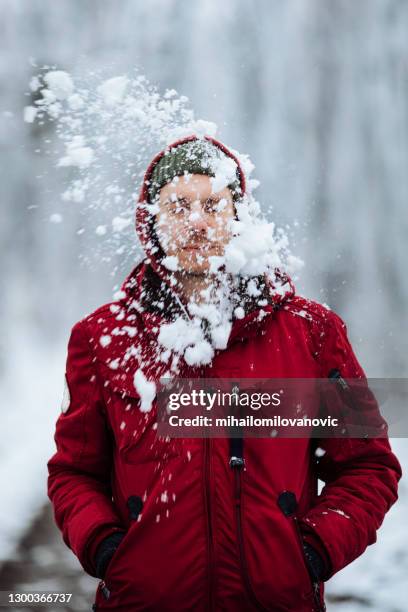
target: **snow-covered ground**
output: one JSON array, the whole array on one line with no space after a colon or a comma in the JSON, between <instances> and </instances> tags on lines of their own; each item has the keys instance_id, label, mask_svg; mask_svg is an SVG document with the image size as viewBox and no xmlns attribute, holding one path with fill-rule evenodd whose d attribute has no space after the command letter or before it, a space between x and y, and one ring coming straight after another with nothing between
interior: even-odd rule
<instances>
[{"instance_id":1,"label":"snow-covered ground","mask_svg":"<svg viewBox=\"0 0 408 612\"><path fill-rule=\"evenodd\" d=\"M376 543L368 548L364 554L352 564L336 575L327 585L327 594L336 598L339 602L328 606L328 610L339 612L362 612L366 610L378 612L405 612L408 608L408 524L407 520L408 504L408 483L405 477L405 472L408 468L408 440L400 438L391 440L392 447L399 459L404 473L399 486L399 499L386 516L382 527L378 532L378 538ZM340 599L349 595L354 601L341 603Z\"/></svg>"},{"instance_id":2,"label":"snow-covered ground","mask_svg":"<svg viewBox=\"0 0 408 612\"><path fill-rule=\"evenodd\" d=\"M0 404L1 408L0 421L1 440L0 451L0 485L1 493L0 516L0 563L9 557L46 500L47 459L51 456L54 448L53 434L56 420L60 410L65 368L65 347L55 350L43 347L39 337L34 338L27 330L22 330L14 339L13 350L0 383Z\"/></svg>"}]
</instances>

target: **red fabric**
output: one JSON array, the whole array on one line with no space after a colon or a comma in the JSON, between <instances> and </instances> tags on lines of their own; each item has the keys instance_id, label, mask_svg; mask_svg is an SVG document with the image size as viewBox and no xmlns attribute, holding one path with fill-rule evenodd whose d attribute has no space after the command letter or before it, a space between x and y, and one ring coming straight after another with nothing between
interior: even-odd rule
<instances>
[{"instance_id":1,"label":"red fabric","mask_svg":"<svg viewBox=\"0 0 408 612\"><path fill-rule=\"evenodd\" d=\"M112 304L106 304L74 326L69 341L66 374L71 397L70 408L58 418L55 437L57 450L49 462L48 491L62 535L87 572L94 576L94 551L103 537L116 528L127 531L109 566L105 582L110 594L107 600L100 585L96 597L97 609L170 611L212 610L243 612L262 610L309 612L316 609L295 523L281 511L276 500L283 491L294 492L299 503L299 523L310 543L316 543L330 562L330 576L352 562L376 539L376 533L388 509L396 500L401 468L386 439L323 439L316 442L326 453L316 459L310 439L244 439L246 468L242 473L242 537L246 566L242 567L238 542L234 474L229 465L229 443L227 439L165 439L155 436L156 405L148 414L139 411L139 398L133 383L133 374L141 364L146 378L157 381L168 367L156 358L158 316L139 310L137 301L146 264L139 264L123 284L124 297ZM226 350L217 350L210 366L194 369L184 364L183 376L262 378L325 378L336 367L344 378L360 378L365 376L348 341L345 325L337 315L316 303L295 295L290 282L286 294L279 297L279 308L263 307L265 317L253 312L234 323ZM138 520L131 520L127 503L130 496L139 496L144 504ZM320 497L317 493L317 478L326 482ZM110 335L111 343L101 346L100 337ZM115 369L112 365L126 354L128 359ZM140 350L135 353L130 347L137 345Z\"/></svg>"}]
</instances>

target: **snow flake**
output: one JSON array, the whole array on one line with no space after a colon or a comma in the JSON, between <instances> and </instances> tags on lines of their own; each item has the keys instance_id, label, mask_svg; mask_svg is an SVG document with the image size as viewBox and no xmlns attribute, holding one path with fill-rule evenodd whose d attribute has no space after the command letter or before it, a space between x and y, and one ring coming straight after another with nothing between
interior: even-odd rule
<instances>
[{"instance_id":1,"label":"snow flake","mask_svg":"<svg viewBox=\"0 0 408 612\"><path fill-rule=\"evenodd\" d=\"M49 219L51 223L58 224L62 222L63 220L63 218L61 214L57 213L52 213L54 214L51 214Z\"/></svg>"},{"instance_id":2,"label":"snow flake","mask_svg":"<svg viewBox=\"0 0 408 612\"><path fill-rule=\"evenodd\" d=\"M120 363L120 359L118 358L115 359L108 362L108 365L111 369L116 370L119 368Z\"/></svg>"},{"instance_id":3,"label":"snow flake","mask_svg":"<svg viewBox=\"0 0 408 612\"><path fill-rule=\"evenodd\" d=\"M336 508L328 508L328 510L336 513L348 519L350 519L350 516L346 514L343 510Z\"/></svg>"},{"instance_id":4,"label":"snow flake","mask_svg":"<svg viewBox=\"0 0 408 612\"><path fill-rule=\"evenodd\" d=\"M102 335L99 340L101 346L105 348L106 347L111 343L111 336L109 335Z\"/></svg>"}]
</instances>

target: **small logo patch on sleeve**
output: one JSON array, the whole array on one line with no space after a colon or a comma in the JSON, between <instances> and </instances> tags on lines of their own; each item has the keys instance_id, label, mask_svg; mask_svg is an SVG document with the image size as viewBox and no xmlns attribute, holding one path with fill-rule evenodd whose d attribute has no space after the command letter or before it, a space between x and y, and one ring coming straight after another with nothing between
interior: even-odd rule
<instances>
[{"instance_id":1,"label":"small logo patch on sleeve","mask_svg":"<svg viewBox=\"0 0 408 612\"><path fill-rule=\"evenodd\" d=\"M71 400L69 388L66 376L65 374L64 381L64 389L62 401L61 406L61 411L62 413L66 413L69 409Z\"/></svg>"}]
</instances>

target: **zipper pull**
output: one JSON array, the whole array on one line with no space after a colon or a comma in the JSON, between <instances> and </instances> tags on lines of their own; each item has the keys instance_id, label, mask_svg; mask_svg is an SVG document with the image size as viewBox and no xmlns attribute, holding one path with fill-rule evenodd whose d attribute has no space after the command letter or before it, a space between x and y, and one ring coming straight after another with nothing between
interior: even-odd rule
<instances>
[{"instance_id":1,"label":"zipper pull","mask_svg":"<svg viewBox=\"0 0 408 612\"><path fill-rule=\"evenodd\" d=\"M230 456L229 464L231 468L242 469L245 465L245 461L243 457Z\"/></svg>"},{"instance_id":2,"label":"zipper pull","mask_svg":"<svg viewBox=\"0 0 408 612\"><path fill-rule=\"evenodd\" d=\"M100 586L102 593L106 600L108 600L110 596L110 591L106 585L105 581L103 579L100 584Z\"/></svg>"},{"instance_id":3,"label":"zipper pull","mask_svg":"<svg viewBox=\"0 0 408 612\"><path fill-rule=\"evenodd\" d=\"M245 469L245 460L243 454L243 437L235 437L230 439L230 457L229 464L232 469ZM233 395L236 405L238 405L239 395L240 390L238 383L232 383L231 394ZM239 432L240 432L240 428L233 428Z\"/></svg>"}]
</instances>

